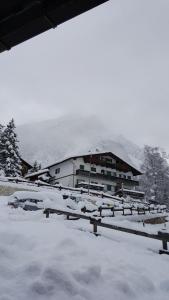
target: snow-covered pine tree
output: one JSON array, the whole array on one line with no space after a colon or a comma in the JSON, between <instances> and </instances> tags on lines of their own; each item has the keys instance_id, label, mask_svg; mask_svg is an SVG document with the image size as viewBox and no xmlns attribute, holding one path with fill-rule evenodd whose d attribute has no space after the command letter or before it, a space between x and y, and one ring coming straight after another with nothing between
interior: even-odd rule
<instances>
[{"instance_id":1,"label":"snow-covered pine tree","mask_svg":"<svg viewBox=\"0 0 169 300\"><path fill-rule=\"evenodd\" d=\"M33 165L32 170L31 168L31 173L34 172L36 172L40 170L41 168L41 164L38 163L37 160L36 160Z\"/></svg>"},{"instance_id":2,"label":"snow-covered pine tree","mask_svg":"<svg viewBox=\"0 0 169 300\"><path fill-rule=\"evenodd\" d=\"M33 165L31 169L29 169L28 174L30 174L38 171L41 170L41 164L36 161L38 160L34 161Z\"/></svg>"},{"instance_id":3,"label":"snow-covered pine tree","mask_svg":"<svg viewBox=\"0 0 169 300\"><path fill-rule=\"evenodd\" d=\"M0 176L3 175L4 175L3 167L2 160L3 151L4 147L3 148L2 138L3 130L4 126L0 124Z\"/></svg>"},{"instance_id":4,"label":"snow-covered pine tree","mask_svg":"<svg viewBox=\"0 0 169 300\"><path fill-rule=\"evenodd\" d=\"M169 205L169 166L167 162L166 155L157 147L155 147L145 146L144 151L144 162L142 166L143 175L141 177L141 184L142 188L145 193L147 201L148 200L154 200L160 203L164 203L168 205Z\"/></svg>"},{"instance_id":5,"label":"snow-covered pine tree","mask_svg":"<svg viewBox=\"0 0 169 300\"><path fill-rule=\"evenodd\" d=\"M0 126L0 138L3 131L3 127L4 127L1 123Z\"/></svg>"},{"instance_id":6,"label":"snow-covered pine tree","mask_svg":"<svg viewBox=\"0 0 169 300\"><path fill-rule=\"evenodd\" d=\"M2 160L2 165L6 176L10 176L14 177L19 176L21 175L21 171L22 167L21 166L21 162L20 158L19 151L17 136L15 130L15 126L14 119L12 119L7 125L5 129L2 134L1 139L3 147Z\"/></svg>"}]
</instances>

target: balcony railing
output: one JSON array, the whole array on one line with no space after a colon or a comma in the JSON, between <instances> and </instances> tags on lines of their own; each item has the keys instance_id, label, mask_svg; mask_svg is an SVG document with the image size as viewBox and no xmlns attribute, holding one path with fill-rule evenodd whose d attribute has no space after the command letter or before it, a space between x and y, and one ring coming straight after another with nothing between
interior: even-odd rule
<instances>
[{"instance_id":1,"label":"balcony railing","mask_svg":"<svg viewBox=\"0 0 169 300\"><path fill-rule=\"evenodd\" d=\"M115 181L119 183L132 183L137 186L139 185L139 181L131 179L115 176L104 174L100 173L90 172L90 177L93 178L97 178L113 181ZM77 171L76 169L76 175L80 175L89 177L89 171L83 170L78 169Z\"/></svg>"},{"instance_id":2,"label":"balcony railing","mask_svg":"<svg viewBox=\"0 0 169 300\"><path fill-rule=\"evenodd\" d=\"M99 157L93 156L88 156L84 157L84 163L89 163L94 165L98 165L104 167L106 167L111 169L115 169L122 172L127 172L129 169L128 165L124 163L119 161L113 162L106 160L100 159Z\"/></svg>"},{"instance_id":3,"label":"balcony railing","mask_svg":"<svg viewBox=\"0 0 169 300\"><path fill-rule=\"evenodd\" d=\"M84 162L86 163L90 163L96 165L98 165L109 168L114 169L116 168L116 164L115 163L104 160L102 160L94 156L91 157L87 156L88 157L84 157Z\"/></svg>"}]
</instances>

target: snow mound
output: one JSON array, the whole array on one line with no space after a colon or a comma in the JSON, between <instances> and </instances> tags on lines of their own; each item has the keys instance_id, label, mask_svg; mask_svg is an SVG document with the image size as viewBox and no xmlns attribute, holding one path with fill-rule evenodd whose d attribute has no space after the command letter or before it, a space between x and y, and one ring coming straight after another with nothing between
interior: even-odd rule
<instances>
[{"instance_id":1,"label":"snow mound","mask_svg":"<svg viewBox=\"0 0 169 300\"><path fill-rule=\"evenodd\" d=\"M90 233L91 225L85 221L80 220L75 222L65 220L63 216L53 216L49 219L45 219L41 211L31 213L20 210L12 210L5 205L6 199L0 197L0 292L0 300L28 300L32 299L41 300L91 300L95 299L102 300L106 299L127 300L168 300L169 283L168 264L169 262L168 257L158 255L159 245L159 241L133 236L123 233L102 229L102 236L96 237Z\"/></svg>"}]
</instances>

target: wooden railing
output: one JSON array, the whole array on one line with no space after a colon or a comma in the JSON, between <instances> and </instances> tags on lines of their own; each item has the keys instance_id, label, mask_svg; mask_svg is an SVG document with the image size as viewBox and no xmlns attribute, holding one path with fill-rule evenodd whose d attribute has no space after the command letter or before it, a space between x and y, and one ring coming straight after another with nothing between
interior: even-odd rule
<instances>
[{"instance_id":1,"label":"wooden railing","mask_svg":"<svg viewBox=\"0 0 169 300\"><path fill-rule=\"evenodd\" d=\"M146 232L124 227L118 226L111 224L103 223L101 219L88 216L83 214L76 213L69 211L65 211L56 209L52 209L48 208L44 210L44 214L46 215L46 218L49 218L50 214L59 214L66 215L67 219L67 220L71 220L84 219L89 221L93 226L93 233L98 236L97 230L98 226L110 229L127 233L132 234L143 237L145 237L162 241L162 249L159 250L159 254L169 254L167 242L169 242L169 233L162 231L160 231L156 234L151 234Z\"/></svg>"},{"instance_id":2,"label":"wooden railing","mask_svg":"<svg viewBox=\"0 0 169 300\"><path fill-rule=\"evenodd\" d=\"M81 194L88 194L88 189L82 188L78 188L68 187L60 185L53 185L45 183L41 182L43 181L39 181L32 183L34 182L25 181L27 180L20 181L16 178L17 179L12 178L14 179L8 179L10 180L6 181L0 179L0 181L6 183L9 181L13 183L20 184L26 184L28 189L31 185L31 187L46 187L50 189L55 189L61 191L72 191L77 192ZM121 199L116 196L113 196L103 192L95 191L90 189L90 195L96 196L102 198L106 198L118 201L121 203L123 203L123 198Z\"/></svg>"},{"instance_id":3,"label":"wooden railing","mask_svg":"<svg viewBox=\"0 0 169 300\"><path fill-rule=\"evenodd\" d=\"M90 176L94 178L99 178L109 180L115 181L120 183L122 182L131 183L135 185L136 186L140 185L139 184L139 181L131 179L115 176L106 174L90 172ZM89 176L89 171L85 170L81 170L79 169L77 170L76 171L76 175Z\"/></svg>"},{"instance_id":4,"label":"wooden railing","mask_svg":"<svg viewBox=\"0 0 169 300\"><path fill-rule=\"evenodd\" d=\"M118 208L112 207L106 207L100 206L98 209L101 218L105 216L101 213L105 210L107 210L111 211L111 216L113 217L115 216L115 212L122 212L123 217L124 216L133 215L133 212L135 212L139 215L145 215L147 211L148 212L151 213L151 212L162 213L166 211L166 208L160 207L150 207L152 206L144 207L140 207L136 208L131 206L129 207Z\"/></svg>"}]
</instances>

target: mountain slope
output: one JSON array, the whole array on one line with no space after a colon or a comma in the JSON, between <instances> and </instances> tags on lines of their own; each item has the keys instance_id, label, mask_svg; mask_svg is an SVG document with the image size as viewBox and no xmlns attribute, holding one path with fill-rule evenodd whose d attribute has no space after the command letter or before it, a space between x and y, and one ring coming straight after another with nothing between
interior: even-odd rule
<instances>
[{"instance_id":1,"label":"mountain slope","mask_svg":"<svg viewBox=\"0 0 169 300\"><path fill-rule=\"evenodd\" d=\"M17 130L20 143L21 153L24 159L31 163L37 160L44 166L51 164L65 157L74 155L85 154L91 151L96 151L96 149L100 151L111 151L125 160L137 167L139 167L142 156L142 151L139 147L123 137L116 134L110 129L106 128L104 124L97 118L93 116L80 116L66 116L51 120L30 124L23 125L18 127Z\"/></svg>"}]
</instances>

